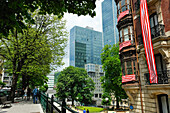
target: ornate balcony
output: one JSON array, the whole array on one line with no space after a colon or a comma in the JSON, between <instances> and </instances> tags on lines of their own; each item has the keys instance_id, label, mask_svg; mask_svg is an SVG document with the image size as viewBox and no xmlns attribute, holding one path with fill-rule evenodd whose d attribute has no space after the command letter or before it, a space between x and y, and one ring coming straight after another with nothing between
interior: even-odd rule
<instances>
[{"instance_id":1,"label":"ornate balcony","mask_svg":"<svg viewBox=\"0 0 170 113\"><path fill-rule=\"evenodd\" d=\"M159 71L157 72L158 78L158 84L170 84L170 70L165 70L163 71ZM150 78L149 73L145 73L144 76L146 81L146 85L150 85L151 83L150 82Z\"/></svg>"},{"instance_id":2,"label":"ornate balcony","mask_svg":"<svg viewBox=\"0 0 170 113\"><path fill-rule=\"evenodd\" d=\"M163 24L159 24L151 28L151 35L152 39L156 37L165 35L164 29L164 25Z\"/></svg>"},{"instance_id":3,"label":"ornate balcony","mask_svg":"<svg viewBox=\"0 0 170 113\"><path fill-rule=\"evenodd\" d=\"M153 39L160 36L164 36L165 35L164 26L165 25L159 24L151 28L151 38ZM143 34L139 35L138 36L139 45L143 44L143 39L142 35Z\"/></svg>"}]
</instances>

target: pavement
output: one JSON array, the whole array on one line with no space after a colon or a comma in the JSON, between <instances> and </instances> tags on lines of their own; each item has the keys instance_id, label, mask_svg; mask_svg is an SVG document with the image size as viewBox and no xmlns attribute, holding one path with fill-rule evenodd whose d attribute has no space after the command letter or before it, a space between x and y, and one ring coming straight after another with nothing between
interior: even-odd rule
<instances>
[{"instance_id":1,"label":"pavement","mask_svg":"<svg viewBox=\"0 0 170 113\"><path fill-rule=\"evenodd\" d=\"M10 105L8 105L5 107L1 106L0 109L0 113L44 113L42 109L41 104L37 103L39 104L33 104L32 98L30 101L28 101L20 99L15 100L15 103L10 104L13 106L11 108Z\"/></svg>"}]
</instances>

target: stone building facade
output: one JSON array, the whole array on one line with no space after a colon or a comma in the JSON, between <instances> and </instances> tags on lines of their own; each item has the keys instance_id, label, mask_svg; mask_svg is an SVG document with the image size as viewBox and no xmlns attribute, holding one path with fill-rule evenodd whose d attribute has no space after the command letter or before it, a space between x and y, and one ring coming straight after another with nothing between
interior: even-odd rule
<instances>
[{"instance_id":1,"label":"stone building facade","mask_svg":"<svg viewBox=\"0 0 170 113\"><path fill-rule=\"evenodd\" d=\"M86 69L89 76L90 77L91 77L95 84L95 88L93 94L94 94L93 98L92 98L95 103L95 105L100 106L102 101L102 99L103 89L101 84L103 84L99 81L102 79L100 79L103 75L104 77L104 71L103 73L102 65L94 64L88 63L90 64L85 64L85 69Z\"/></svg>"},{"instance_id":2,"label":"stone building facade","mask_svg":"<svg viewBox=\"0 0 170 113\"><path fill-rule=\"evenodd\" d=\"M141 30L140 17L140 0L115 0L117 7L117 13L118 23L117 25L119 33L120 52L120 56L122 67L122 78L123 86L122 86L125 90L130 100L130 105L134 107L129 111L132 113L170 113L170 0L147 0L150 23L151 34L156 66L158 78L158 83L152 85L149 80L149 73L146 59L145 52ZM132 80L127 80L130 76Z\"/></svg>"}]
</instances>

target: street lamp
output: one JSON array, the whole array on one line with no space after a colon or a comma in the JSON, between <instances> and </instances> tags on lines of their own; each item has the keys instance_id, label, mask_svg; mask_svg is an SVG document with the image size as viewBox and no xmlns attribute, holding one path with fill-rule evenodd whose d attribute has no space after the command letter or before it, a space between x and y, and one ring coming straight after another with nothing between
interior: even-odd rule
<instances>
[{"instance_id":1,"label":"street lamp","mask_svg":"<svg viewBox=\"0 0 170 113\"><path fill-rule=\"evenodd\" d=\"M109 100L109 98L108 97L105 98L106 102ZM107 106L106 109L107 113L108 113ZM106 103L106 104L107 104L108 103Z\"/></svg>"},{"instance_id":2,"label":"street lamp","mask_svg":"<svg viewBox=\"0 0 170 113\"><path fill-rule=\"evenodd\" d=\"M76 105L78 105L78 101L79 97L76 97L77 101L76 100Z\"/></svg>"}]
</instances>

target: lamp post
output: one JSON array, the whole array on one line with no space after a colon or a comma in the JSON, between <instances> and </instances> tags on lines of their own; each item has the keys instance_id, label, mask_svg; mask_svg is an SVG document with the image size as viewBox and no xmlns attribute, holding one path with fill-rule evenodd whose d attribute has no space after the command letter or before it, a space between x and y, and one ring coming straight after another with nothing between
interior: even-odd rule
<instances>
[{"instance_id":1,"label":"lamp post","mask_svg":"<svg viewBox=\"0 0 170 113\"><path fill-rule=\"evenodd\" d=\"M77 105L79 97L76 97L77 101L76 100L76 105Z\"/></svg>"},{"instance_id":2,"label":"lamp post","mask_svg":"<svg viewBox=\"0 0 170 113\"><path fill-rule=\"evenodd\" d=\"M109 98L108 97L105 98L106 102L109 100ZM108 113L107 106L106 109L107 113ZM107 104L108 103L106 103L106 104Z\"/></svg>"}]
</instances>

